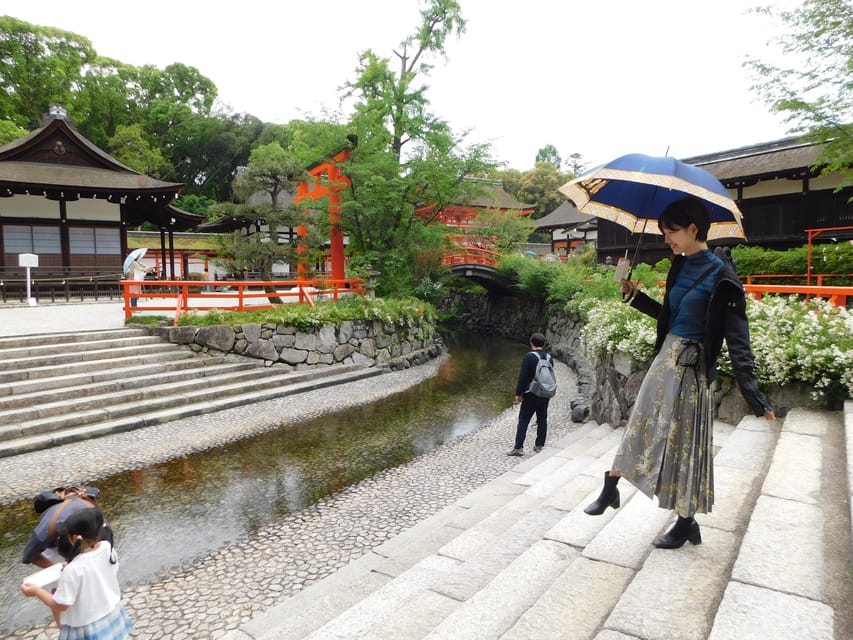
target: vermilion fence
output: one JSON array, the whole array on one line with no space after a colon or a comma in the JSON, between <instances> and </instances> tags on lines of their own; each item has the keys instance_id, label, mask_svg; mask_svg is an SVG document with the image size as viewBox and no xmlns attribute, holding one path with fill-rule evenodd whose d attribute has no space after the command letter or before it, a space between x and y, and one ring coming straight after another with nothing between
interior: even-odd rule
<instances>
[{"instance_id":1,"label":"vermilion fence","mask_svg":"<svg viewBox=\"0 0 853 640\"><path fill-rule=\"evenodd\" d=\"M180 315L187 312L216 310L231 311L243 311L267 309L290 303L313 304L319 300L337 300L347 297L365 295L363 279L354 278L335 280L325 278L313 280L231 281L124 280L120 282L123 293L125 318L129 319L135 311L160 311L174 313L176 325ZM131 301L136 298L138 306L134 307Z\"/></svg>"}]
</instances>

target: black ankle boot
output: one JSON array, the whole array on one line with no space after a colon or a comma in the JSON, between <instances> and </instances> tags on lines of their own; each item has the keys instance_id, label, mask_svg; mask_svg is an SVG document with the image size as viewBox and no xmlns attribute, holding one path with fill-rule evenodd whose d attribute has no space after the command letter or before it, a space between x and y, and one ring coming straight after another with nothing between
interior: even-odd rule
<instances>
[{"instance_id":1,"label":"black ankle boot","mask_svg":"<svg viewBox=\"0 0 853 640\"><path fill-rule=\"evenodd\" d=\"M617 510L620 506L620 496L617 484L619 480L619 476L611 476L609 472L605 472L604 481L604 486L598 498L584 509L584 512L589 515L601 515L609 506Z\"/></svg>"},{"instance_id":2,"label":"black ankle boot","mask_svg":"<svg viewBox=\"0 0 853 640\"><path fill-rule=\"evenodd\" d=\"M665 549L676 549L681 547L687 541L694 545L698 545L702 543L700 529L698 524L693 517L682 518L680 515L674 526L665 534L653 542L655 547Z\"/></svg>"}]
</instances>

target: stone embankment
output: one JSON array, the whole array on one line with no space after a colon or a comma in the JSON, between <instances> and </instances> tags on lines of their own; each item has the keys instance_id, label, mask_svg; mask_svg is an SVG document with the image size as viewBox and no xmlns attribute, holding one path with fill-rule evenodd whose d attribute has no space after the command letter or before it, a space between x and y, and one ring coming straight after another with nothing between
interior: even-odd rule
<instances>
[{"instance_id":1,"label":"stone embankment","mask_svg":"<svg viewBox=\"0 0 853 640\"><path fill-rule=\"evenodd\" d=\"M427 320L415 325L400 325L374 320L365 320L323 325L315 329L305 330L293 326L280 324L263 324L163 327L153 330L160 336L173 343L186 346L196 352L216 352L231 353L261 360L268 366L284 367L289 370L296 370L340 364L351 364L363 366L380 366L395 370L421 364L438 356L443 350L441 339L433 324Z\"/></svg>"}]
</instances>

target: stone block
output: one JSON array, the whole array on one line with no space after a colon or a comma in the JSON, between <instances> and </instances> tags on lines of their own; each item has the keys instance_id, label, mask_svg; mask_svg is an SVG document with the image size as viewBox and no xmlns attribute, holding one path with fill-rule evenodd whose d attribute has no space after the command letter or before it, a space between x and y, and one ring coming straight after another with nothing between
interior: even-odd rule
<instances>
[{"instance_id":1,"label":"stone block","mask_svg":"<svg viewBox=\"0 0 853 640\"><path fill-rule=\"evenodd\" d=\"M198 328L195 338L196 343L225 352L229 352L233 348L235 341L235 331L233 327L222 325L217 325L213 326L206 326Z\"/></svg>"},{"instance_id":2,"label":"stone block","mask_svg":"<svg viewBox=\"0 0 853 640\"><path fill-rule=\"evenodd\" d=\"M281 361L293 365L297 365L306 361L309 351L291 348L289 349L282 349L280 356Z\"/></svg>"},{"instance_id":3,"label":"stone block","mask_svg":"<svg viewBox=\"0 0 853 640\"><path fill-rule=\"evenodd\" d=\"M627 634L633 637L660 640L705 640L710 630L711 622L721 594L728 580L728 568L736 549L736 538L734 534L708 527L702 530L703 544L696 546L687 543L680 549L655 549L625 591L605 624L605 628Z\"/></svg>"},{"instance_id":4,"label":"stone block","mask_svg":"<svg viewBox=\"0 0 853 640\"><path fill-rule=\"evenodd\" d=\"M712 512L708 514L697 514L697 520L701 526L710 526L732 532L744 531L749 519L753 503L758 498L760 473L756 471L731 467L721 467L715 470L714 479L714 502Z\"/></svg>"},{"instance_id":5,"label":"stone block","mask_svg":"<svg viewBox=\"0 0 853 640\"><path fill-rule=\"evenodd\" d=\"M823 593L823 519L821 509L817 506L762 495L757 502L732 573L732 579L822 601Z\"/></svg>"},{"instance_id":6,"label":"stone block","mask_svg":"<svg viewBox=\"0 0 853 640\"><path fill-rule=\"evenodd\" d=\"M191 344L194 340L197 328L193 326L180 326L178 327L171 327L167 329L167 337L170 342L177 344Z\"/></svg>"},{"instance_id":7,"label":"stone block","mask_svg":"<svg viewBox=\"0 0 853 640\"><path fill-rule=\"evenodd\" d=\"M824 411L808 409L801 405L790 410L785 417L782 429L783 432L790 432L821 437L825 435L828 429L833 428L835 420L834 415L828 412Z\"/></svg>"},{"instance_id":8,"label":"stone block","mask_svg":"<svg viewBox=\"0 0 853 640\"><path fill-rule=\"evenodd\" d=\"M816 505L820 499L822 460L822 443L820 437L785 431L781 434L773 455L772 463L762 489L763 494ZM786 418L786 425L790 419Z\"/></svg>"},{"instance_id":9,"label":"stone block","mask_svg":"<svg viewBox=\"0 0 853 640\"><path fill-rule=\"evenodd\" d=\"M579 491L584 487L588 487L588 491L572 509L569 513L562 518L545 534L546 538L562 542L574 546L583 548L588 544L608 525L619 511L609 508L600 516L590 516L583 512L583 508L598 497L602 488L603 473L601 478L593 478L589 476L582 476L576 479L576 485ZM629 502L636 492L636 488L626 482L622 481L619 486L622 509Z\"/></svg>"},{"instance_id":10,"label":"stone block","mask_svg":"<svg viewBox=\"0 0 853 640\"><path fill-rule=\"evenodd\" d=\"M715 467L726 466L757 471L762 470L776 440L775 434L765 431L761 431L738 427L729 437L725 446L714 458Z\"/></svg>"},{"instance_id":11,"label":"stone block","mask_svg":"<svg viewBox=\"0 0 853 640\"><path fill-rule=\"evenodd\" d=\"M425 637L429 640L468 640L472 638L500 638L529 607L533 605L551 584L577 558L577 551L559 543L540 540L529 548L483 588L465 602Z\"/></svg>"},{"instance_id":12,"label":"stone block","mask_svg":"<svg viewBox=\"0 0 853 640\"><path fill-rule=\"evenodd\" d=\"M579 557L556 579L538 599L501 638L501 640L557 640L591 638L600 627L619 599L623 591L634 575L630 569Z\"/></svg>"},{"instance_id":13,"label":"stone block","mask_svg":"<svg viewBox=\"0 0 853 640\"><path fill-rule=\"evenodd\" d=\"M672 518L671 512L657 507L656 502L638 492L618 510L613 518L586 547L583 553L584 557L611 563L638 570L652 549L652 541L657 537Z\"/></svg>"},{"instance_id":14,"label":"stone block","mask_svg":"<svg viewBox=\"0 0 853 640\"><path fill-rule=\"evenodd\" d=\"M261 359L276 362L279 358L279 354L271 340L258 339L257 341L251 342L248 345L245 352L246 355Z\"/></svg>"},{"instance_id":15,"label":"stone block","mask_svg":"<svg viewBox=\"0 0 853 640\"><path fill-rule=\"evenodd\" d=\"M834 640L834 612L832 608L820 602L797 596L737 582L729 582L716 616L708 640Z\"/></svg>"}]
</instances>

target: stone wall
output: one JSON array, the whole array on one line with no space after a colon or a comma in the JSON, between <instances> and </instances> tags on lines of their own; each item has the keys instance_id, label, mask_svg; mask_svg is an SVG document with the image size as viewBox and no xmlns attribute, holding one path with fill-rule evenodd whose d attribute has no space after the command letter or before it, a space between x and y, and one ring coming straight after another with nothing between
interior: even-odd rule
<instances>
[{"instance_id":1,"label":"stone wall","mask_svg":"<svg viewBox=\"0 0 853 640\"><path fill-rule=\"evenodd\" d=\"M645 367L623 354L619 354L590 359L585 355L580 343L582 323L561 311L548 306L531 302L521 297L458 293L446 302L443 310L457 316L461 327L468 331L487 333L526 343L532 332L539 331L545 334L549 350L557 359L575 369L578 379L578 396L572 400L572 418L578 423L590 418L599 423L606 423L616 426L625 423L646 371ZM730 378L718 377L715 392L716 418L730 424L737 424L745 415L751 415L751 410ZM772 388L768 393L768 399L780 417L793 407L823 408L821 403L812 399L807 389L797 385Z\"/></svg>"},{"instance_id":2,"label":"stone wall","mask_svg":"<svg viewBox=\"0 0 853 640\"><path fill-rule=\"evenodd\" d=\"M349 321L321 326L314 330L302 330L292 326L277 324L254 324L234 325L159 327L152 331L171 342L185 346L196 352L216 352L229 353L262 360L266 366L278 366L293 370L298 370L340 364L357 364L365 366L382 366L393 370L405 368L425 362L440 355L443 350L442 341L433 324L427 321L414 326L393 324L375 321Z\"/></svg>"}]
</instances>

